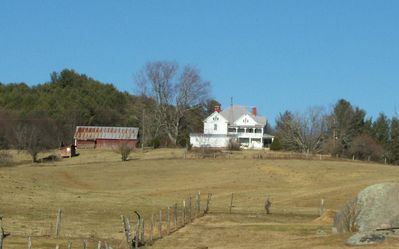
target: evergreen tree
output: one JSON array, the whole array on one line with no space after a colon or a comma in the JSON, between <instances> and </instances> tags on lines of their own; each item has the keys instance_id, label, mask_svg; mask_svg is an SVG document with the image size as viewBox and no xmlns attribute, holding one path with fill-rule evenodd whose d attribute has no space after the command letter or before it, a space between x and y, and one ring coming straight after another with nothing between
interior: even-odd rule
<instances>
[{"instance_id":1,"label":"evergreen tree","mask_svg":"<svg viewBox=\"0 0 399 249\"><path fill-rule=\"evenodd\" d=\"M385 114L381 113L380 113L378 117L372 126L372 134L374 138L383 148L388 149L389 149L390 137L390 121Z\"/></svg>"},{"instance_id":2,"label":"evergreen tree","mask_svg":"<svg viewBox=\"0 0 399 249\"><path fill-rule=\"evenodd\" d=\"M390 128L391 141L390 148L391 162L395 164L399 164L399 120L397 117L393 117L391 121Z\"/></svg>"}]
</instances>

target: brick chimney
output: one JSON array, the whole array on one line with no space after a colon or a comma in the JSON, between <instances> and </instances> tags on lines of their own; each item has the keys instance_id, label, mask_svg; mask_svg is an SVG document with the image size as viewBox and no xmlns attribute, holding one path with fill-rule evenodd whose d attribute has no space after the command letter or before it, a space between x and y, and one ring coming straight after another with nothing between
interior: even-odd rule
<instances>
[{"instance_id":1,"label":"brick chimney","mask_svg":"<svg viewBox=\"0 0 399 249\"><path fill-rule=\"evenodd\" d=\"M214 106L214 111L220 113L221 111L221 110L220 106Z\"/></svg>"},{"instance_id":2,"label":"brick chimney","mask_svg":"<svg viewBox=\"0 0 399 249\"><path fill-rule=\"evenodd\" d=\"M252 107L252 111L251 112L253 116L256 116L257 115L257 111L256 107Z\"/></svg>"}]
</instances>

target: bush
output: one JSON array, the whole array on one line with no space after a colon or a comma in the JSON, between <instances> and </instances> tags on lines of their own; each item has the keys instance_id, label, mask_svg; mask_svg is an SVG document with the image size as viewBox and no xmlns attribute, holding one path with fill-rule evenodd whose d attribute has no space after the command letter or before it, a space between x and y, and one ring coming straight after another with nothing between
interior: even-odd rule
<instances>
[{"instance_id":1,"label":"bush","mask_svg":"<svg viewBox=\"0 0 399 249\"><path fill-rule=\"evenodd\" d=\"M275 137L273 140L272 144L270 146L270 150L277 151L282 150L282 146L278 137Z\"/></svg>"},{"instance_id":2,"label":"bush","mask_svg":"<svg viewBox=\"0 0 399 249\"><path fill-rule=\"evenodd\" d=\"M121 160L123 161L127 161L129 157L129 156L134 149L134 146L130 144L127 142L121 142L121 143L116 146L115 145L114 151L119 154L121 155Z\"/></svg>"},{"instance_id":3,"label":"bush","mask_svg":"<svg viewBox=\"0 0 399 249\"><path fill-rule=\"evenodd\" d=\"M4 166L9 165L12 163L12 156L9 152L4 150L0 150L0 166Z\"/></svg>"},{"instance_id":4,"label":"bush","mask_svg":"<svg viewBox=\"0 0 399 249\"><path fill-rule=\"evenodd\" d=\"M228 144L227 149L230 151L239 151L240 149L240 143L236 140L238 139L232 139L234 138L230 139Z\"/></svg>"},{"instance_id":5,"label":"bush","mask_svg":"<svg viewBox=\"0 0 399 249\"><path fill-rule=\"evenodd\" d=\"M160 138L153 138L150 142L149 144L155 148L159 148L161 145L161 143Z\"/></svg>"},{"instance_id":6,"label":"bush","mask_svg":"<svg viewBox=\"0 0 399 249\"><path fill-rule=\"evenodd\" d=\"M353 139L352 144L349 150L350 153L355 156L355 158L362 160L365 160L380 161L382 158L384 151L383 147L380 145L373 139L369 136L365 134L363 134L358 136Z\"/></svg>"},{"instance_id":7,"label":"bush","mask_svg":"<svg viewBox=\"0 0 399 249\"><path fill-rule=\"evenodd\" d=\"M333 222L333 226L334 230L339 233L352 232L357 232L358 230L356 222L360 212L360 210L357 204L358 202L358 198L356 197L347 203L345 205L336 215Z\"/></svg>"}]
</instances>

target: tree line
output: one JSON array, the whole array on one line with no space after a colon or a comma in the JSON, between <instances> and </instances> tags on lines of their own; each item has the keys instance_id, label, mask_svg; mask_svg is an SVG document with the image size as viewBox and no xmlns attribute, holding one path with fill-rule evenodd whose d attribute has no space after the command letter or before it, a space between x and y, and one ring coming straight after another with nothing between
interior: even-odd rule
<instances>
[{"instance_id":1,"label":"tree line","mask_svg":"<svg viewBox=\"0 0 399 249\"><path fill-rule=\"evenodd\" d=\"M325 112L323 107L312 107L301 113L295 113L287 111L279 115L276 121L275 133L276 138L271 148L275 150L280 149L305 153L323 153L341 157L384 162L395 164L399 164L399 121L398 117L388 118L384 113L380 113L376 119L366 118L366 111L358 107L354 107L350 102L344 99L339 99L330 112Z\"/></svg>"},{"instance_id":2,"label":"tree line","mask_svg":"<svg viewBox=\"0 0 399 249\"><path fill-rule=\"evenodd\" d=\"M213 105L220 104L209 98L210 83L202 79L198 69L189 65L183 66L180 71L178 63L165 61L149 62L138 72L134 83L141 92L136 95L120 91L111 84L104 83L69 69L51 73L48 81L34 86L29 86L25 83L13 83L5 84L0 82L0 149L14 148L28 151L34 162L40 151L58 147L61 143L72 144L76 125L108 126L122 126L139 127L142 140L144 146L186 146L189 140L189 132L200 132L202 128L202 121L213 109Z\"/></svg>"},{"instance_id":3,"label":"tree line","mask_svg":"<svg viewBox=\"0 0 399 249\"><path fill-rule=\"evenodd\" d=\"M132 87L136 86L136 95L120 91L111 84L101 82L69 69L51 73L48 81L34 86L21 83L0 84L0 150L10 148L28 151L35 162L40 151L55 148L62 143L69 144L73 143L73 134L77 125L106 126L127 126L140 128L140 142L145 146L189 146L189 132L202 132L204 119L214 111L214 106L221 104L210 97L210 83L203 79L198 69L189 65L179 66L176 62L164 61L147 62L136 74ZM399 121L398 117L388 118L383 112L374 120L366 117L366 111L353 105L341 98L328 113L322 107L312 107L301 113L286 111L276 118L276 125L271 131L276 137L270 149L293 151L305 153L321 153L350 158L354 157L361 160L386 161L393 164L399 164Z\"/></svg>"}]
</instances>

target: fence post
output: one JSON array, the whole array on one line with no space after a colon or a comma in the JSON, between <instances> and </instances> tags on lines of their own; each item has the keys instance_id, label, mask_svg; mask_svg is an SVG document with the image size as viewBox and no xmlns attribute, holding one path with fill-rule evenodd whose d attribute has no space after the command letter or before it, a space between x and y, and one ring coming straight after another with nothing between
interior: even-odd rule
<instances>
[{"instance_id":1,"label":"fence post","mask_svg":"<svg viewBox=\"0 0 399 249\"><path fill-rule=\"evenodd\" d=\"M55 248L55 249L59 249L59 245L57 244Z\"/></svg>"},{"instance_id":2,"label":"fence post","mask_svg":"<svg viewBox=\"0 0 399 249\"><path fill-rule=\"evenodd\" d=\"M32 249L32 243L30 235L28 238L28 249Z\"/></svg>"},{"instance_id":3,"label":"fence post","mask_svg":"<svg viewBox=\"0 0 399 249\"><path fill-rule=\"evenodd\" d=\"M319 216L322 216L324 212L324 199L321 199L320 201Z\"/></svg>"},{"instance_id":4,"label":"fence post","mask_svg":"<svg viewBox=\"0 0 399 249\"><path fill-rule=\"evenodd\" d=\"M182 220L183 225L182 226L184 227L186 223L186 202L184 199L183 202L182 217L183 215Z\"/></svg>"},{"instance_id":5,"label":"fence post","mask_svg":"<svg viewBox=\"0 0 399 249\"><path fill-rule=\"evenodd\" d=\"M192 198L193 197L189 196L189 203L188 207L189 219L188 223L191 223L192 221Z\"/></svg>"},{"instance_id":6,"label":"fence post","mask_svg":"<svg viewBox=\"0 0 399 249\"><path fill-rule=\"evenodd\" d=\"M176 231L177 229L177 203L175 203L174 206L174 225Z\"/></svg>"},{"instance_id":7,"label":"fence post","mask_svg":"<svg viewBox=\"0 0 399 249\"><path fill-rule=\"evenodd\" d=\"M4 235L4 231L2 227L1 226L1 219L0 222L0 249L3 249L3 243Z\"/></svg>"},{"instance_id":8,"label":"fence post","mask_svg":"<svg viewBox=\"0 0 399 249\"><path fill-rule=\"evenodd\" d=\"M167 218L166 216L167 220L167 235L171 234L170 233L170 207L168 207L167 210Z\"/></svg>"},{"instance_id":9,"label":"fence post","mask_svg":"<svg viewBox=\"0 0 399 249\"><path fill-rule=\"evenodd\" d=\"M88 244L87 240L83 240L83 249L88 249Z\"/></svg>"},{"instance_id":10,"label":"fence post","mask_svg":"<svg viewBox=\"0 0 399 249\"><path fill-rule=\"evenodd\" d=\"M201 196L200 190L197 195L197 204L196 217L199 217L200 215L200 209L201 211L200 204L201 199L200 194Z\"/></svg>"},{"instance_id":11,"label":"fence post","mask_svg":"<svg viewBox=\"0 0 399 249\"><path fill-rule=\"evenodd\" d=\"M158 232L158 238L161 239L162 237L162 208L159 213L159 217Z\"/></svg>"},{"instance_id":12,"label":"fence post","mask_svg":"<svg viewBox=\"0 0 399 249\"><path fill-rule=\"evenodd\" d=\"M131 249L133 248L132 244L131 235L131 229L130 222L128 218L121 215L122 222L126 239L128 246L129 249Z\"/></svg>"},{"instance_id":13,"label":"fence post","mask_svg":"<svg viewBox=\"0 0 399 249\"><path fill-rule=\"evenodd\" d=\"M135 229L134 243L134 247L137 248L138 248L139 244L140 236L140 217L137 221Z\"/></svg>"},{"instance_id":14,"label":"fence post","mask_svg":"<svg viewBox=\"0 0 399 249\"><path fill-rule=\"evenodd\" d=\"M11 234L9 233L5 233L2 225L2 218L0 215L0 249L3 249L3 243L5 238Z\"/></svg>"},{"instance_id":15,"label":"fence post","mask_svg":"<svg viewBox=\"0 0 399 249\"><path fill-rule=\"evenodd\" d=\"M143 243L141 244L145 244L145 226L144 219L141 219L141 230L140 241Z\"/></svg>"},{"instance_id":16,"label":"fence post","mask_svg":"<svg viewBox=\"0 0 399 249\"><path fill-rule=\"evenodd\" d=\"M150 230L150 236L149 240L152 245L153 240L153 236L154 224L154 215L153 213L151 217Z\"/></svg>"},{"instance_id":17,"label":"fence post","mask_svg":"<svg viewBox=\"0 0 399 249\"><path fill-rule=\"evenodd\" d=\"M101 241L98 241L97 249L101 249L102 244Z\"/></svg>"},{"instance_id":18,"label":"fence post","mask_svg":"<svg viewBox=\"0 0 399 249\"><path fill-rule=\"evenodd\" d=\"M55 234L56 232L56 238L58 238L60 233L61 227L61 219L62 211L59 207L57 214L56 225L56 229Z\"/></svg>"},{"instance_id":19,"label":"fence post","mask_svg":"<svg viewBox=\"0 0 399 249\"><path fill-rule=\"evenodd\" d=\"M272 203L269 198L267 195L265 203L265 208L266 214L270 214L270 208L272 204Z\"/></svg>"},{"instance_id":20,"label":"fence post","mask_svg":"<svg viewBox=\"0 0 399 249\"><path fill-rule=\"evenodd\" d=\"M233 201L234 195L232 192L231 196L231 200L230 203L229 212L231 215L233 205Z\"/></svg>"},{"instance_id":21,"label":"fence post","mask_svg":"<svg viewBox=\"0 0 399 249\"><path fill-rule=\"evenodd\" d=\"M209 207L212 195L211 193L208 193L207 202L206 203L206 207L204 211L204 215L208 213L209 211Z\"/></svg>"}]
</instances>

